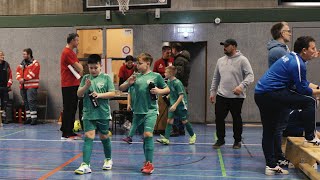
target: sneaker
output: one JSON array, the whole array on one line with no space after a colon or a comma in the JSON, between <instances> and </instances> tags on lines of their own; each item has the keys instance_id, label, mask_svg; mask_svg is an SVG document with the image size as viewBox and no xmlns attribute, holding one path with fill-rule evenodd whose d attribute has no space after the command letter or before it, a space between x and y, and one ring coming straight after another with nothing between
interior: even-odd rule
<instances>
[{"instance_id":1,"label":"sneaker","mask_svg":"<svg viewBox=\"0 0 320 180\"><path fill-rule=\"evenodd\" d=\"M85 174L90 173L92 172L90 168L90 165L87 165L87 164L83 162L84 163L81 163L80 167L74 171L76 174L80 174L81 175Z\"/></svg>"},{"instance_id":2,"label":"sneaker","mask_svg":"<svg viewBox=\"0 0 320 180\"><path fill-rule=\"evenodd\" d=\"M216 142L213 146L214 150L215 149L221 148L219 147L225 144L225 141L218 141L220 140L216 141Z\"/></svg>"},{"instance_id":3,"label":"sneaker","mask_svg":"<svg viewBox=\"0 0 320 180\"><path fill-rule=\"evenodd\" d=\"M161 139L157 139L156 141L160 143L165 145L169 145L170 142L169 139L165 138L165 136L161 135L160 134Z\"/></svg>"},{"instance_id":4,"label":"sneaker","mask_svg":"<svg viewBox=\"0 0 320 180\"><path fill-rule=\"evenodd\" d=\"M104 164L102 168L104 170L111 170L112 168L113 163L112 159L107 160L109 159L105 159L104 162Z\"/></svg>"},{"instance_id":5,"label":"sneaker","mask_svg":"<svg viewBox=\"0 0 320 180\"><path fill-rule=\"evenodd\" d=\"M62 135L61 140L71 140L69 141L75 140L79 140L83 139L79 136L63 136Z\"/></svg>"},{"instance_id":6,"label":"sneaker","mask_svg":"<svg viewBox=\"0 0 320 180\"><path fill-rule=\"evenodd\" d=\"M145 174L152 174L154 170L153 164L148 161L144 166L141 172Z\"/></svg>"},{"instance_id":7,"label":"sneaker","mask_svg":"<svg viewBox=\"0 0 320 180\"><path fill-rule=\"evenodd\" d=\"M123 138L122 137L122 141L129 143L127 144L132 144L132 138L128 136L129 137Z\"/></svg>"},{"instance_id":8,"label":"sneaker","mask_svg":"<svg viewBox=\"0 0 320 180\"><path fill-rule=\"evenodd\" d=\"M241 142L234 142L233 147L233 149L240 149L241 147Z\"/></svg>"},{"instance_id":9,"label":"sneaker","mask_svg":"<svg viewBox=\"0 0 320 180\"><path fill-rule=\"evenodd\" d=\"M195 144L196 140L196 134L194 132L194 135L189 138L189 144Z\"/></svg>"},{"instance_id":10,"label":"sneaker","mask_svg":"<svg viewBox=\"0 0 320 180\"><path fill-rule=\"evenodd\" d=\"M320 139L317 137L316 137L312 140L305 140L303 144L304 147L320 147Z\"/></svg>"},{"instance_id":11,"label":"sneaker","mask_svg":"<svg viewBox=\"0 0 320 180\"><path fill-rule=\"evenodd\" d=\"M266 166L265 170L265 174L271 176L271 175L280 174L286 175L290 173L288 171L281 168L282 167L277 166L273 168L271 168L268 166Z\"/></svg>"},{"instance_id":12,"label":"sneaker","mask_svg":"<svg viewBox=\"0 0 320 180\"><path fill-rule=\"evenodd\" d=\"M279 159L277 163L277 165L283 168L286 167L284 168L288 168L290 163L290 161L284 158L283 159Z\"/></svg>"}]
</instances>

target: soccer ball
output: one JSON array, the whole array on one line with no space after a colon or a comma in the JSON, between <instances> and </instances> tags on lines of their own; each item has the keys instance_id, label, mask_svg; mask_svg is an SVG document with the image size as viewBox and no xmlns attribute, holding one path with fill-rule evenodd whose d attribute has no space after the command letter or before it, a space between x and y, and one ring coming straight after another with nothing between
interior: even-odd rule
<instances>
[{"instance_id":1,"label":"soccer ball","mask_svg":"<svg viewBox=\"0 0 320 180\"><path fill-rule=\"evenodd\" d=\"M75 120L74 125L73 131L76 132L80 132L78 131L82 129L81 125L80 120Z\"/></svg>"}]
</instances>

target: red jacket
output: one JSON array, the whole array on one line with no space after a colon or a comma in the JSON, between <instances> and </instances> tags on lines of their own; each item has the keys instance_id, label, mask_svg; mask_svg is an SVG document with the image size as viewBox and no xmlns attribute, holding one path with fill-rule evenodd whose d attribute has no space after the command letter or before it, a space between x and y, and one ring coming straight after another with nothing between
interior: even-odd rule
<instances>
[{"instance_id":1,"label":"red jacket","mask_svg":"<svg viewBox=\"0 0 320 180\"><path fill-rule=\"evenodd\" d=\"M165 67L165 61L161 58L157 60L154 64L153 72L156 72L160 74L164 77L165 70L166 66ZM168 64L167 66L172 66L174 61L174 59L170 57L168 60Z\"/></svg>"},{"instance_id":2,"label":"red jacket","mask_svg":"<svg viewBox=\"0 0 320 180\"><path fill-rule=\"evenodd\" d=\"M40 66L39 62L37 60L33 60L31 64L23 66L21 63L17 68L16 72L17 77L16 78L18 81L22 79L24 80L24 84L22 86L20 83L20 89L24 89L37 88L39 87L39 82Z\"/></svg>"}]
</instances>

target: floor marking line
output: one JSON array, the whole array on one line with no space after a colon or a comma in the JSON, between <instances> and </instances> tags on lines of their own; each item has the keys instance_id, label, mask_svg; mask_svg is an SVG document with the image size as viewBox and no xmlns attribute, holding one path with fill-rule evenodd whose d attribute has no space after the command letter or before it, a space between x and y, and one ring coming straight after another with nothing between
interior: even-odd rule
<instances>
[{"instance_id":1,"label":"floor marking line","mask_svg":"<svg viewBox=\"0 0 320 180\"><path fill-rule=\"evenodd\" d=\"M8 134L6 135L0 136L0 138L6 137L11 135L19 133L26 130L23 130L25 129L18 131L17 131L13 133Z\"/></svg>"},{"instance_id":2,"label":"floor marking line","mask_svg":"<svg viewBox=\"0 0 320 180\"><path fill-rule=\"evenodd\" d=\"M82 153L80 153L70 159L64 163L60 165L51 171L39 178L38 180L44 180L51 176L66 166L75 160L82 156Z\"/></svg>"},{"instance_id":3,"label":"floor marking line","mask_svg":"<svg viewBox=\"0 0 320 180\"><path fill-rule=\"evenodd\" d=\"M224 177L228 176L226 174L226 171L224 163L222 154L220 148L218 148L217 151L219 159L219 161L221 169L222 176ZM214 137L216 142L218 139L215 133Z\"/></svg>"}]
</instances>

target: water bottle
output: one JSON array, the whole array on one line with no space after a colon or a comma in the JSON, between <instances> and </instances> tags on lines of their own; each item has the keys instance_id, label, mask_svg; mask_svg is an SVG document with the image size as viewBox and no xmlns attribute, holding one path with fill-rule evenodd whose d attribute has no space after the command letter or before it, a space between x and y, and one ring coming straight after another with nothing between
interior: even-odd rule
<instances>
[{"instance_id":1,"label":"water bottle","mask_svg":"<svg viewBox=\"0 0 320 180\"><path fill-rule=\"evenodd\" d=\"M156 94L152 94L150 91L152 88L155 88L155 84L152 82L150 82L149 85L149 90L150 94L151 100L157 100L157 98Z\"/></svg>"},{"instance_id":2,"label":"water bottle","mask_svg":"<svg viewBox=\"0 0 320 180\"><path fill-rule=\"evenodd\" d=\"M97 99L92 95L92 91L89 90L88 92L90 100L94 108L100 107L99 106Z\"/></svg>"}]
</instances>

